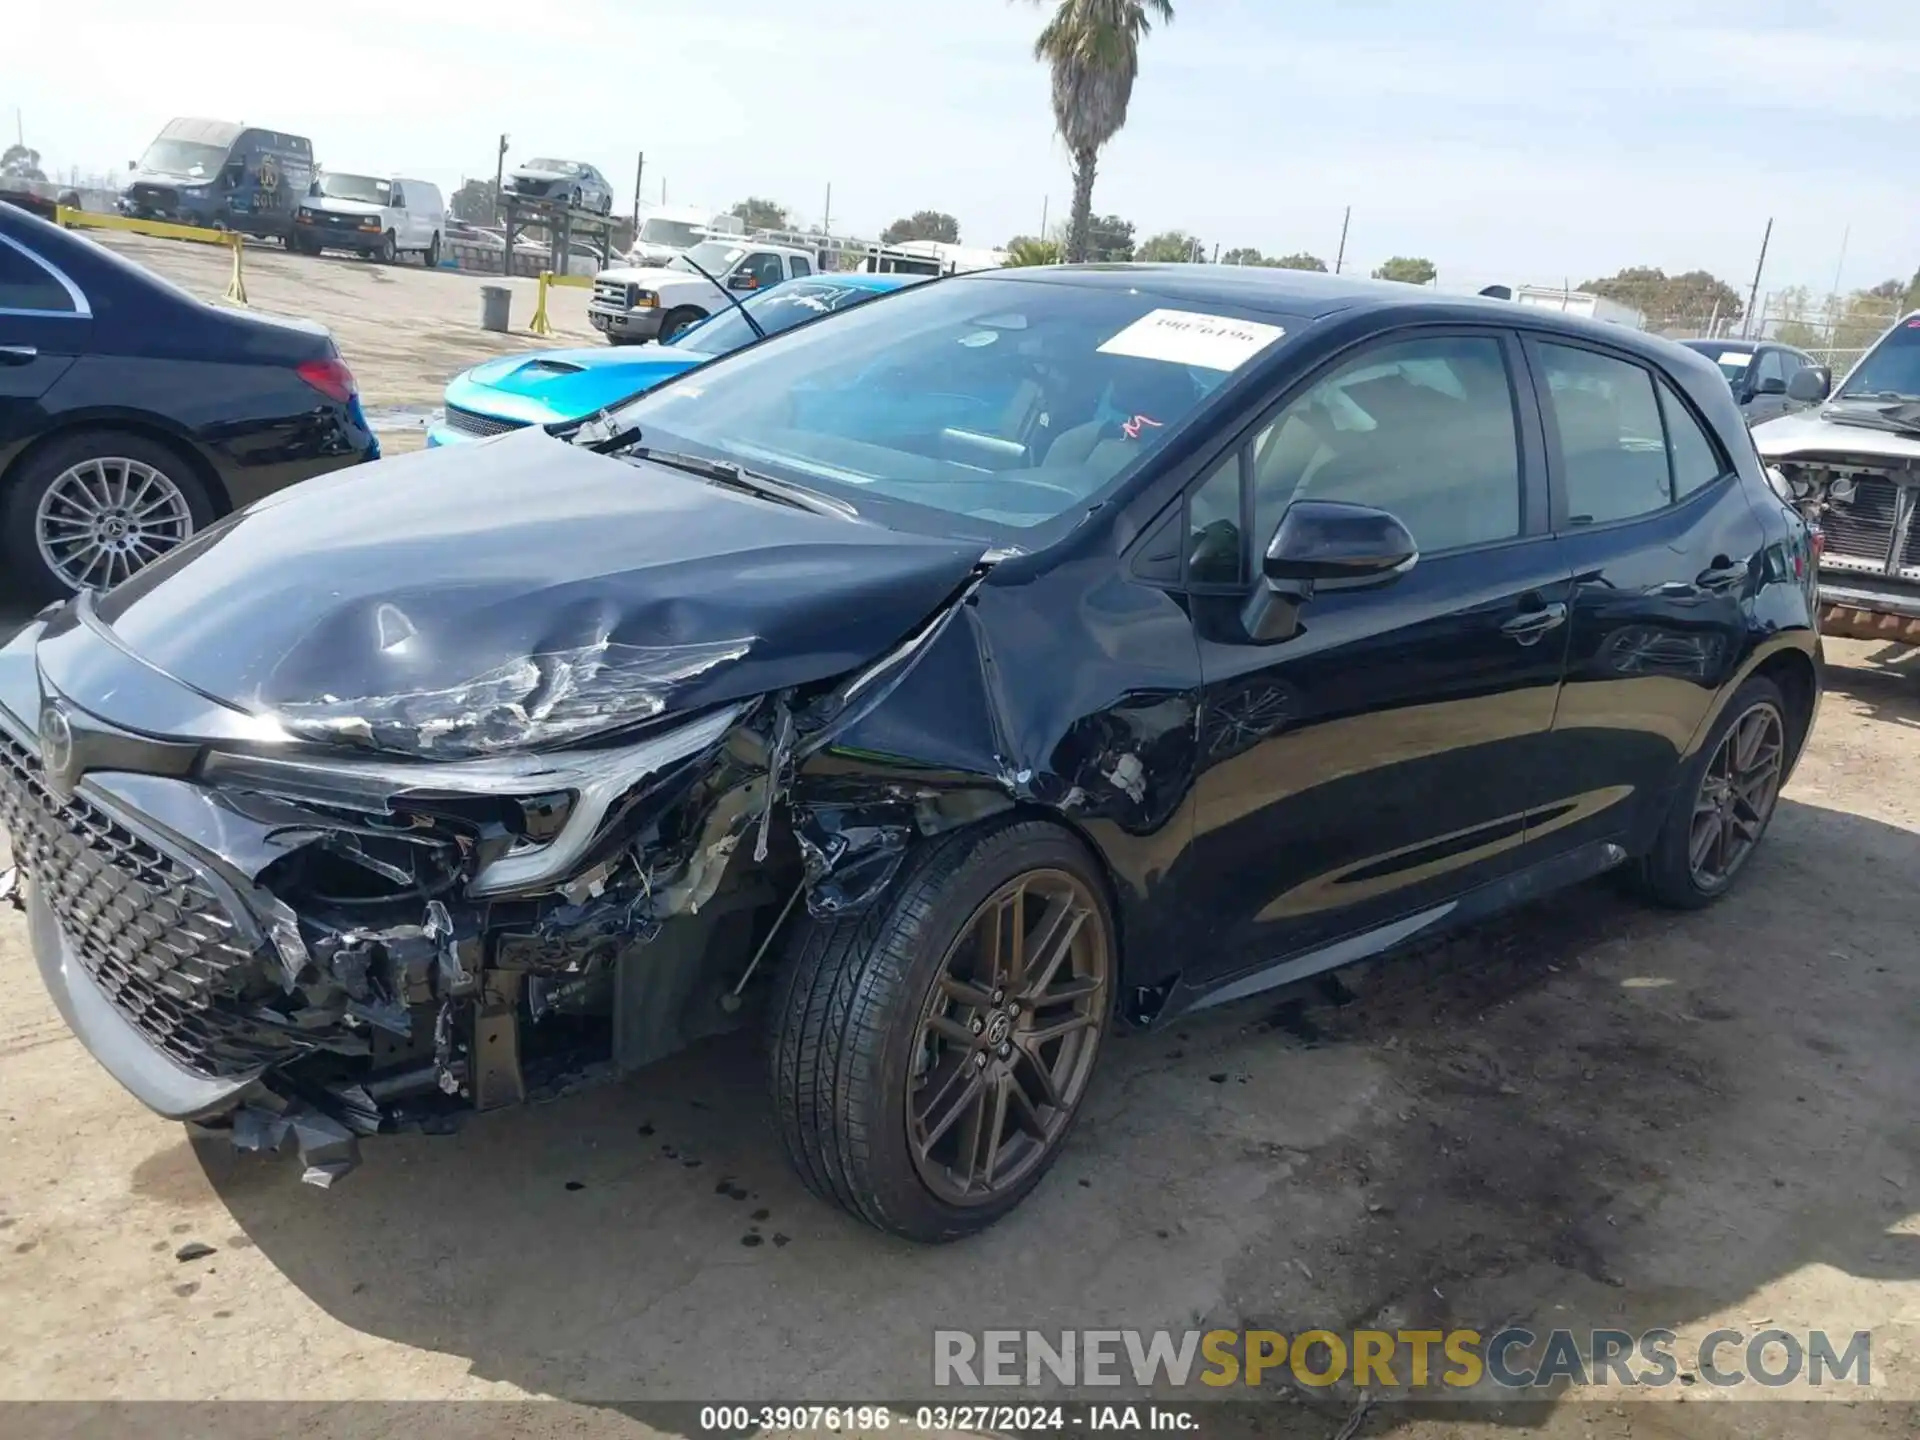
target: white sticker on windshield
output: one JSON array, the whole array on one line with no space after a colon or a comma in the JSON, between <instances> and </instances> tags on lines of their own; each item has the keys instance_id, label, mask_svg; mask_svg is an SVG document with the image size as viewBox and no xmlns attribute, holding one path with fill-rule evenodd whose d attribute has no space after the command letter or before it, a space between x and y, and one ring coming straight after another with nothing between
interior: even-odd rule
<instances>
[{"instance_id":1,"label":"white sticker on windshield","mask_svg":"<svg viewBox=\"0 0 1920 1440\"><path fill-rule=\"evenodd\" d=\"M1283 327L1215 315L1171 309L1157 309L1138 319L1098 347L1100 353L1123 355L1228 372L1238 368L1260 351L1286 335Z\"/></svg>"},{"instance_id":2,"label":"white sticker on windshield","mask_svg":"<svg viewBox=\"0 0 1920 1440\"><path fill-rule=\"evenodd\" d=\"M1750 353L1732 352L1723 352L1718 357L1718 364L1740 368L1748 366L1751 362L1753 357Z\"/></svg>"}]
</instances>

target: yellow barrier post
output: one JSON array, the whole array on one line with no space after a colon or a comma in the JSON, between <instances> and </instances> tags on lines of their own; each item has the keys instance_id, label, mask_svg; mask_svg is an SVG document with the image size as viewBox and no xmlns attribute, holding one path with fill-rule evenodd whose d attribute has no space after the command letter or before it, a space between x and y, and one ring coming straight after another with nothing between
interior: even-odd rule
<instances>
[{"instance_id":1,"label":"yellow barrier post","mask_svg":"<svg viewBox=\"0 0 1920 1440\"><path fill-rule=\"evenodd\" d=\"M549 337L554 333L547 314L546 305L549 288L555 277L551 271L542 271L538 278L536 307L529 325L530 332L536 336Z\"/></svg>"},{"instance_id":2,"label":"yellow barrier post","mask_svg":"<svg viewBox=\"0 0 1920 1440\"><path fill-rule=\"evenodd\" d=\"M237 233L229 235L229 242L232 252L232 267L230 283L226 295L228 301L243 307L248 305L248 299L245 287L243 271L244 242L241 236Z\"/></svg>"}]
</instances>

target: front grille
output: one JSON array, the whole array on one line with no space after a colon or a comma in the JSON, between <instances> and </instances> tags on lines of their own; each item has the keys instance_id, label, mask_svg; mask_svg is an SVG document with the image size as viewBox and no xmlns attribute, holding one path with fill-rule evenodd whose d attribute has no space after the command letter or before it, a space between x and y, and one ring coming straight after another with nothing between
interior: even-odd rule
<instances>
[{"instance_id":1,"label":"front grille","mask_svg":"<svg viewBox=\"0 0 1920 1440\"><path fill-rule=\"evenodd\" d=\"M631 310L633 303L633 286L624 282L605 280L597 280L593 289L593 301L621 311Z\"/></svg>"},{"instance_id":2,"label":"front grille","mask_svg":"<svg viewBox=\"0 0 1920 1440\"><path fill-rule=\"evenodd\" d=\"M1884 566L1892 544L1898 488L1891 481L1862 474L1853 478L1853 497L1844 502L1830 498L1821 516L1821 524L1826 536L1825 555L1830 559L1871 562L1874 566Z\"/></svg>"},{"instance_id":3,"label":"front grille","mask_svg":"<svg viewBox=\"0 0 1920 1440\"><path fill-rule=\"evenodd\" d=\"M445 407L445 418L448 429L461 433L481 437L493 436L524 427L526 422L498 418L457 406L449 405Z\"/></svg>"},{"instance_id":4,"label":"front grille","mask_svg":"<svg viewBox=\"0 0 1920 1440\"><path fill-rule=\"evenodd\" d=\"M171 209L177 206L179 199L178 190L145 184L132 186L132 196L136 203L146 206Z\"/></svg>"},{"instance_id":5,"label":"front grille","mask_svg":"<svg viewBox=\"0 0 1920 1440\"><path fill-rule=\"evenodd\" d=\"M15 855L50 905L68 942L113 1006L157 1048L188 1071L211 1077L241 1076L295 1053L293 1044L247 1018L242 1007L266 974L214 892L191 870L81 796L61 800L45 785L38 758L0 730L0 826L10 834Z\"/></svg>"}]
</instances>

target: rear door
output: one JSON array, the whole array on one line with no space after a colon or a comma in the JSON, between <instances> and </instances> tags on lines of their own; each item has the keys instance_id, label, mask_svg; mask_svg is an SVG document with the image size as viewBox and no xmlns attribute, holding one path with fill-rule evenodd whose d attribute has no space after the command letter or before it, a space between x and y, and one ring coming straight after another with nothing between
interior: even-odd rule
<instances>
[{"instance_id":1,"label":"rear door","mask_svg":"<svg viewBox=\"0 0 1920 1440\"><path fill-rule=\"evenodd\" d=\"M1548 530L1542 446L1517 336L1479 327L1399 333L1370 343L1281 406L1191 494L1187 524L1188 579L1205 687L1194 862L1181 882L1216 928L1198 979L1216 978L1432 911L1524 864L1528 814L1552 789L1542 769L1562 673L1569 571ZM1289 503L1308 498L1385 508L1406 524L1421 552L1414 568L1386 584L1356 591L1324 588L1298 607L1298 630L1279 641L1251 642L1240 618L1261 554ZM1221 543L1246 530L1252 545Z\"/></svg>"},{"instance_id":2,"label":"rear door","mask_svg":"<svg viewBox=\"0 0 1920 1440\"><path fill-rule=\"evenodd\" d=\"M0 468L43 427L42 397L86 349L93 325L89 303L76 283L22 240L0 233Z\"/></svg>"},{"instance_id":3,"label":"rear door","mask_svg":"<svg viewBox=\"0 0 1920 1440\"><path fill-rule=\"evenodd\" d=\"M1557 850L1616 839L1661 815L1679 760L1744 650L1747 601L1763 563L1766 537L1722 445L1675 385L1648 362L1590 341L1530 336L1526 348L1545 423L1555 531L1573 586L1567 665L1548 770L1556 791L1535 827L1538 841Z\"/></svg>"}]
</instances>

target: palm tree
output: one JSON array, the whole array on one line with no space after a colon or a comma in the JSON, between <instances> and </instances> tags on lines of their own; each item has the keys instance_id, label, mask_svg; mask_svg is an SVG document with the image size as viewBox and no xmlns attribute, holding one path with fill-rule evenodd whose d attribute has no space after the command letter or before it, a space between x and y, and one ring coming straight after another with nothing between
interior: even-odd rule
<instances>
[{"instance_id":1,"label":"palm tree","mask_svg":"<svg viewBox=\"0 0 1920 1440\"><path fill-rule=\"evenodd\" d=\"M1140 42L1151 30L1154 17L1165 23L1174 19L1172 0L1051 0L1057 7L1035 43L1034 57L1051 65L1053 107L1057 130L1074 160L1074 189L1066 254L1068 261L1080 262L1087 256L1092 194L1099 152L1124 125L1138 66Z\"/></svg>"},{"instance_id":2,"label":"palm tree","mask_svg":"<svg viewBox=\"0 0 1920 1440\"><path fill-rule=\"evenodd\" d=\"M1008 247L1006 264L1008 268L1054 265L1061 262L1060 247L1054 242L1026 237L1019 237Z\"/></svg>"}]
</instances>

